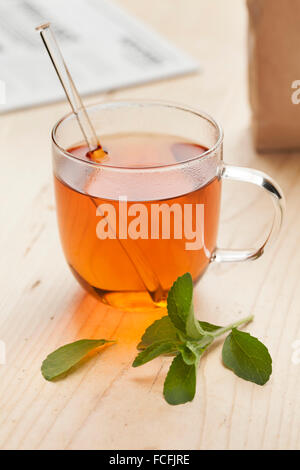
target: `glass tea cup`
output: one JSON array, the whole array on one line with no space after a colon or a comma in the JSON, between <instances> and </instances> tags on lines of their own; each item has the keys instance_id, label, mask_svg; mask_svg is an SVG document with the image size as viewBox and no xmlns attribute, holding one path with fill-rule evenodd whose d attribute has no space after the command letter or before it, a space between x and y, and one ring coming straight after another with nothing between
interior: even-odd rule
<instances>
[{"instance_id":1,"label":"glass tea cup","mask_svg":"<svg viewBox=\"0 0 300 470\"><path fill-rule=\"evenodd\" d=\"M93 161L86 156L88 149L79 140L79 130L75 115L71 113L61 119L52 130L53 158L57 214L61 240L66 259L73 273L82 286L105 303L122 309L139 310L165 305L168 291L178 276L190 271L195 284L212 262L237 262L257 259L263 254L265 247L278 232L282 223L284 202L280 188L270 177L260 171L225 164L222 159L223 143L223 134L219 125L205 113L188 107L170 103L149 101L122 101L98 104L87 108L102 145L108 152L107 158L100 162ZM221 196L221 185L223 179L253 183L268 192L273 202L274 215L270 231L263 243L255 249L235 250L217 248L217 241Z\"/></svg>"}]
</instances>

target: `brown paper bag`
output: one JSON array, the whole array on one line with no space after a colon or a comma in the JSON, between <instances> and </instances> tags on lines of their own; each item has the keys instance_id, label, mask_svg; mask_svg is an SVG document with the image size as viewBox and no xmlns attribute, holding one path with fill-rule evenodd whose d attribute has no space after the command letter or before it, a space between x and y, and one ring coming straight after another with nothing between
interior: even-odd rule
<instances>
[{"instance_id":1,"label":"brown paper bag","mask_svg":"<svg viewBox=\"0 0 300 470\"><path fill-rule=\"evenodd\" d=\"M249 15L249 88L253 119L253 127L255 143L258 150L280 150L300 148L300 0L247 0Z\"/></svg>"}]
</instances>

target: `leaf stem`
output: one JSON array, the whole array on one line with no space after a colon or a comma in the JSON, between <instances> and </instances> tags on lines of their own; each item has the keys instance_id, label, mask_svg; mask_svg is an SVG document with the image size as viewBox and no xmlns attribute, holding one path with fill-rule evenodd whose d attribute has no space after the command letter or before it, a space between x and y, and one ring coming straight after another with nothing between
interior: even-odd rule
<instances>
[{"instance_id":1,"label":"leaf stem","mask_svg":"<svg viewBox=\"0 0 300 470\"><path fill-rule=\"evenodd\" d=\"M254 315L250 315L244 318L225 327L223 327L211 333L214 337L218 337L231 330L234 328L236 328L241 325L244 325L250 322L254 319Z\"/></svg>"}]
</instances>

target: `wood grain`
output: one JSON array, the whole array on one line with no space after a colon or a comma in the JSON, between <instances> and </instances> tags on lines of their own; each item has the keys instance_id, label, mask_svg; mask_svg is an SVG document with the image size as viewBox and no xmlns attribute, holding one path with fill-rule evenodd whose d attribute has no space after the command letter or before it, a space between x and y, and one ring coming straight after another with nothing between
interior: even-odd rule
<instances>
[{"instance_id":1,"label":"wood grain","mask_svg":"<svg viewBox=\"0 0 300 470\"><path fill-rule=\"evenodd\" d=\"M124 313L102 305L83 292L68 270L61 250L56 223L52 184L49 133L53 123L69 108L63 103L0 116L1 171L0 175L1 207L0 339L6 343L6 364L0 366L0 448L5 449L300 449L300 366L292 363L292 343L300 337L300 289L299 280L300 258L300 222L299 217L300 185L300 154L258 156L252 146L247 95L246 30L247 21L244 2L235 0L163 0L122 0L118 2L200 61L203 67L202 73L94 97L86 101L113 98L162 98L199 106L216 117L225 128L225 158L227 162L257 168L270 173L281 185L287 198L287 216L280 238L259 261L236 265L212 266L197 287L196 298L197 311L203 320L225 323L253 312L256 320L248 329L267 343L273 358L273 375L267 386L259 387L240 380L222 366L220 344L203 358L198 377L198 393L193 403L177 407L167 406L162 397L163 383L170 359L160 358L138 369L131 368L136 345L143 330L159 314ZM270 221L271 204L257 189L235 183L225 183L219 244L225 247L245 247L263 235ZM97 336L118 339L118 345L105 348L64 380L53 383L44 382L39 370L42 360L58 346L80 338Z\"/></svg>"}]
</instances>

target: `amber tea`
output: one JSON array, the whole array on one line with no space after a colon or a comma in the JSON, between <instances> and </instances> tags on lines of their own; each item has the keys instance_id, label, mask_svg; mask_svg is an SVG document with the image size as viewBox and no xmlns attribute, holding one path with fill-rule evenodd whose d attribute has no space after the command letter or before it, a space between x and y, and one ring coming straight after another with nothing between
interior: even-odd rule
<instances>
[{"instance_id":1,"label":"amber tea","mask_svg":"<svg viewBox=\"0 0 300 470\"><path fill-rule=\"evenodd\" d=\"M192 175L183 169L178 171L173 184L175 197L159 198L160 188L156 187L155 174L149 175L148 184L137 194L135 190L139 177L138 170L129 183L127 194L117 194L118 186L114 197L94 197L93 194L107 194L106 186L110 184L98 168L85 175L81 175L77 187L71 187L56 176L55 183L58 219L62 244L69 266L80 283L107 303L124 308L147 307L153 302L144 281L143 269L150 270L158 281L163 293L157 303L161 306L175 278L189 271L196 282L206 269L216 245L219 215L221 183L219 177L213 177L211 181L186 193L186 189L191 187ZM100 166L109 168L140 169L149 170L157 168L163 161L164 166L176 165L194 158L199 158L206 152L206 148L178 137L160 134L131 134L102 136L102 143L108 154ZM83 160L88 160L86 146L77 146L69 149L69 153ZM151 200L143 195L151 194ZM127 247L126 243L130 243L130 251Z\"/></svg>"}]
</instances>

